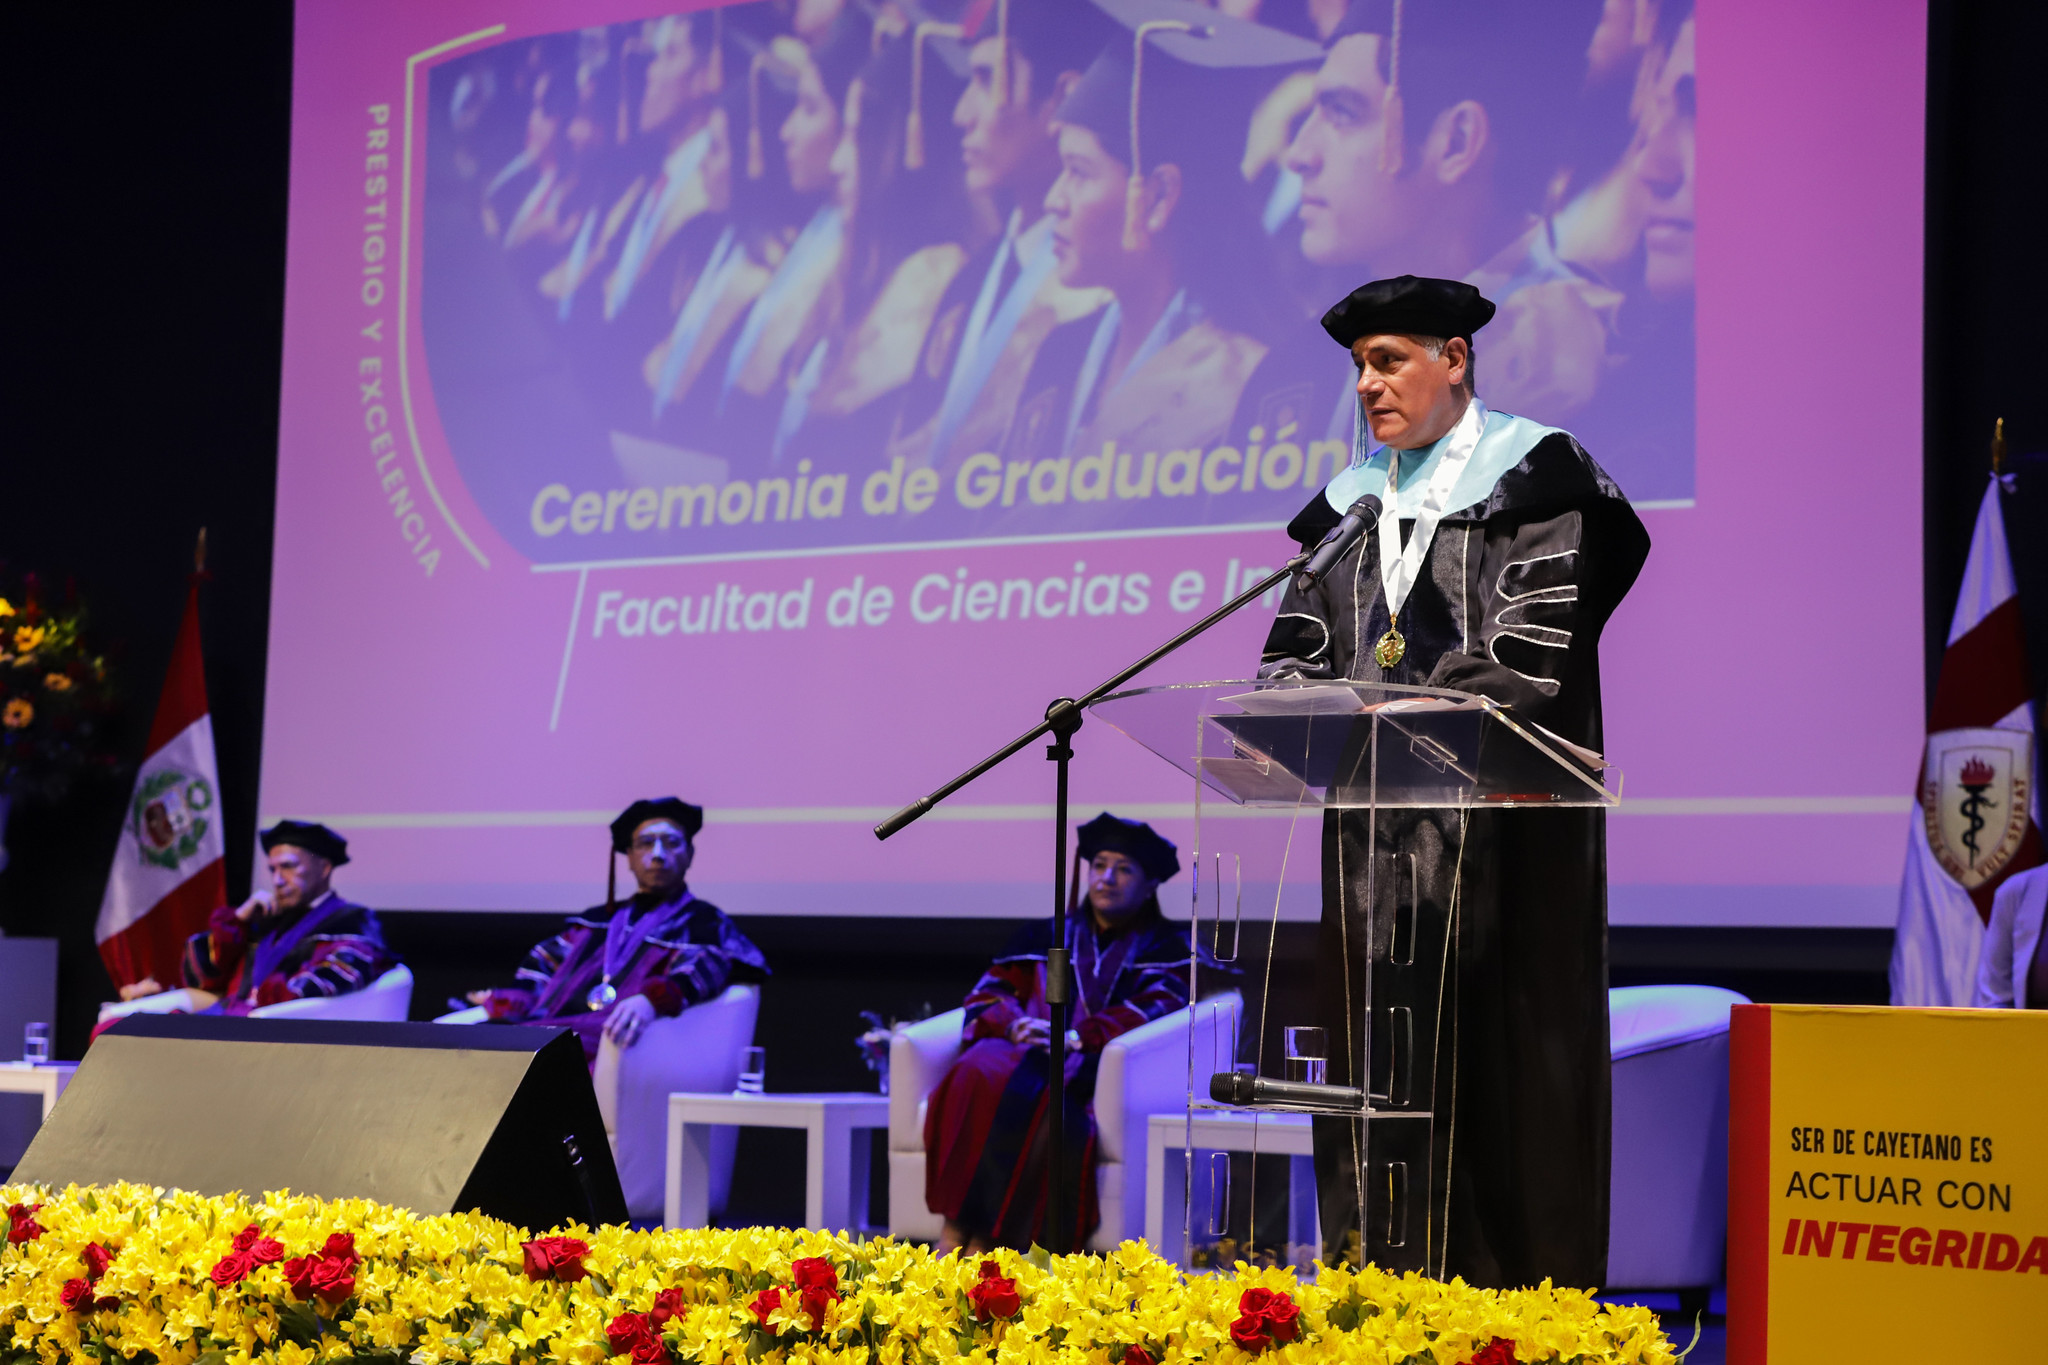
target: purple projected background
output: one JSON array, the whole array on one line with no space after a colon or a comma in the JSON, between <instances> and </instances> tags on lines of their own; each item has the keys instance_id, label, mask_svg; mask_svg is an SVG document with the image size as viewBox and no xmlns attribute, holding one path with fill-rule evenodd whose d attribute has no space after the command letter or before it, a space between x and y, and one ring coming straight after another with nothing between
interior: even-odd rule
<instances>
[{"instance_id":1,"label":"purple projected background","mask_svg":"<svg viewBox=\"0 0 2048 1365\"><path fill-rule=\"evenodd\" d=\"M356 841L350 893L391 908L564 910L601 896L602 822L633 796L672 790L711 808L695 881L734 912L1035 914L1049 778L1033 754L962 793L941 818L877 846L867 826L1290 552L1280 528L1351 453L1346 358L1313 325L1316 311L1364 277L1407 270L1468 276L1503 306L1477 346L1480 393L1494 406L1574 430L1643 509L1657 548L1603 645L1610 748L1631 798L1609 825L1618 922L1887 923L1918 738L1918 390L1883 380L1918 354L1922 7L1712 2L1666 5L1651 33L1603 21L1603 5L1445 7L1404 36L1404 164L1374 154L1375 37L1319 50L1304 5L1264 0L1264 29L1211 23L1243 66L1187 66L1162 38L1145 56L1145 215L1126 229L1128 101L1119 71L1081 78L1051 162L1010 159L975 64L994 26L986 5L948 13L969 35L914 37L896 10L743 4L662 19L627 5L408 8L301 0L264 813L325 817ZM1186 838L1186 783L1102 725L1082 732L1077 800L1145 815ZM1151 682L1249 674L1271 611L1253 611L1159 670ZM1070 52L1017 18L1019 47L1079 71L1114 33L1086 0L1043 0ZM1757 369L1756 335L1828 337L1827 394ZM1811 567L1878 543L1886 559L1816 579Z\"/></svg>"}]
</instances>

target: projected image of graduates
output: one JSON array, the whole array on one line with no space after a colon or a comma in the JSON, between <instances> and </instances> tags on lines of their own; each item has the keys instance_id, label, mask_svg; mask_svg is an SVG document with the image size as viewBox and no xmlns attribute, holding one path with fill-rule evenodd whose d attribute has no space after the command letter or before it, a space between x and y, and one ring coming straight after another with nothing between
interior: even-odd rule
<instances>
[{"instance_id":1,"label":"projected image of graduates","mask_svg":"<svg viewBox=\"0 0 2048 1365\"><path fill-rule=\"evenodd\" d=\"M1299 0L941 0L931 3L749 3L500 43L445 60L430 75L421 310L434 402L469 491L505 537L536 563L586 562L959 541L993 543L1283 524L1360 451L1350 359L1315 326L1320 310L1365 279L1407 273L1469 279L1501 306L1476 348L1477 392L1492 407L1576 432L1637 503L1683 503L1693 496L1693 51L1691 5L1405 0Z\"/></svg>"}]
</instances>

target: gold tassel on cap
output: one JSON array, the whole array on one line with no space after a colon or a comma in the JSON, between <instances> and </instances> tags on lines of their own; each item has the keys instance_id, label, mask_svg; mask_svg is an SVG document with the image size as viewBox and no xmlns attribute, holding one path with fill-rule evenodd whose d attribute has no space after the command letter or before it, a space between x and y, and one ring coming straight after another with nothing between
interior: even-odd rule
<instances>
[{"instance_id":1,"label":"gold tassel on cap","mask_svg":"<svg viewBox=\"0 0 2048 1365\"><path fill-rule=\"evenodd\" d=\"M994 101L1000 109L1009 103L1009 53L1007 38L1009 0L997 0L996 60L992 76L992 93Z\"/></svg>"},{"instance_id":2,"label":"gold tassel on cap","mask_svg":"<svg viewBox=\"0 0 2048 1365\"><path fill-rule=\"evenodd\" d=\"M2006 452L2006 439L2003 427L2003 417L1995 420L1994 433L1991 444L1992 473L1996 475L2002 473L2002 465ZM201 547L203 555L204 531L201 535Z\"/></svg>"},{"instance_id":3,"label":"gold tassel on cap","mask_svg":"<svg viewBox=\"0 0 2048 1365\"><path fill-rule=\"evenodd\" d=\"M770 51L762 50L754 54L749 70L748 85L749 127L747 138L747 174L750 179L760 179L765 173L765 162L760 115L759 79L763 68L771 59Z\"/></svg>"},{"instance_id":4,"label":"gold tassel on cap","mask_svg":"<svg viewBox=\"0 0 2048 1365\"><path fill-rule=\"evenodd\" d=\"M1388 175L1398 175L1403 168L1405 132L1404 108L1400 85L1400 62L1404 0L1392 0L1392 17L1389 47L1387 92L1383 104L1383 139L1380 158L1380 169Z\"/></svg>"},{"instance_id":5,"label":"gold tassel on cap","mask_svg":"<svg viewBox=\"0 0 2048 1365\"><path fill-rule=\"evenodd\" d=\"M1143 56L1146 38L1152 33L1162 31L1194 32L1193 24L1176 20L1151 20L1139 24L1135 30L1130 95L1130 171L1127 187L1122 245L1126 251L1141 251L1149 245L1150 235L1143 223L1143 201L1144 179L1140 148L1140 110Z\"/></svg>"},{"instance_id":6,"label":"gold tassel on cap","mask_svg":"<svg viewBox=\"0 0 2048 1365\"><path fill-rule=\"evenodd\" d=\"M723 90L724 82L722 9L713 11L713 25L710 58L708 64L708 82L710 92L714 94Z\"/></svg>"},{"instance_id":7,"label":"gold tassel on cap","mask_svg":"<svg viewBox=\"0 0 2048 1365\"><path fill-rule=\"evenodd\" d=\"M207 547L207 531L203 526L199 531L195 548L194 569L195 574L204 574L205 566ZM2002 436L1997 449L2002 450Z\"/></svg>"},{"instance_id":8,"label":"gold tassel on cap","mask_svg":"<svg viewBox=\"0 0 2048 1365\"><path fill-rule=\"evenodd\" d=\"M925 162L924 132L921 108L921 91L925 40L930 37L962 37L965 30L959 24L925 21L919 23L912 32L910 90L903 163L906 169L921 169Z\"/></svg>"}]
</instances>

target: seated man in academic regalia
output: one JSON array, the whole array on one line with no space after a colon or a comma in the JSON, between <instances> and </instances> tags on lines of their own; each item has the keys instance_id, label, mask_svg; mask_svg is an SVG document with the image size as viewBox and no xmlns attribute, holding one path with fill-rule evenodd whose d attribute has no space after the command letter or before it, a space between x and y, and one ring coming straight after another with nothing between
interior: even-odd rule
<instances>
[{"instance_id":1,"label":"seated man in academic regalia","mask_svg":"<svg viewBox=\"0 0 2048 1365\"><path fill-rule=\"evenodd\" d=\"M676 1016L688 1007L715 998L731 984L764 982L770 972L761 951L715 906L691 894L685 882L704 812L674 797L636 801L610 825L613 854L625 853L638 891L621 905L611 885L605 904L570 918L564 931L534 947L517 973L517 987L472 992L469 1002L486 1007L491 1021L571 1028L581 1036L588 1060L595 1061L601 1036L609 1035L620 1048L633 1046L654 1018Z\"/></svg>"},{"instance_id":2,"label":"seated man in academic regalia","mask_svg":"<svg viewBox=\"0 0 2048 1365\"><path fill-rule=\"evenodd\" d=\"M307 997L333 997L361 989L398 964L384 942L374 912L341 898L330 886L334 869L349 862L346 840L324 825L287 819L260 834L271 877L271 888L258 890L240 906L215 908L207 930L189 938L181 968L185 992L193 1009L242 1016L254 1008ZM157 994L165 988L147 977L122 989L124 1001Z\"/></svg>"},{"instance_id":3,"label":"seated man in academic regalia","mask_svg":"<svg viewBox=\"0 0 2048 1365\"><path fill-rule=\"evenodd\" d=\"M1019 933L1010 950L995 960L967 996L962 1053L930 1096L925 1125L926 1201L945 1221L939 1252L1042 1245L1046 1241L1047 1145L1042 1131L1050 1037L1044 982L1050 926L1038 921ZM1188 933L1163 918L1155 891L1180 870L1176 846L1144 823L1102 814L1079 829L1078 852L1087 869L1087 894L1068 924L1073 996L1066 1085L1067 1170L1076 1174L1077 1203L1062 1220L1072 1239L1062 1252L1081 1248L1099 1221L1095 1182L1096 1130L1091 1103L1101 1052L1110 1039L1188 1004Z\"/></svg>"}]
</instances>

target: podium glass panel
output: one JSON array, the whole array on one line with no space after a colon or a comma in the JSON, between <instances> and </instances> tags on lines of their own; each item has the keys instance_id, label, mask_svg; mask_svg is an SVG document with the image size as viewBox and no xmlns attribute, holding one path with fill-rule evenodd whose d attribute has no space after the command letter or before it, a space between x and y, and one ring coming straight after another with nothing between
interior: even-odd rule
<instances>
[{"instance_id":1,"label":"podium glass panel","mask_svg":"<svg viewBox=\"0 0 2048 1365\"><path fill-rule=\"evenodd\" d=\"M1193 1170L1197 1112L1314 1115L1324 1256L1371 1262L1391 1271L1441 1272L1449 1176L1437 1121L1450 1108L1446 998L1453 993L1460 871L1467 856L1486 857L1493 811L1613 806L1619 802L1620 774L1600 757L1523 720L1490 699L1449 690L1325 681L1239 681L1173 685L1116 693L1089 711L1194 779L1193 934L1202 948L1189 962L1191 994L1218 987L1218 970L1273 982L1273 947L1284 901L1299 919L1320 906L1318 958L1342 964L1305 998L1260 990L1243 1036L1189 1058L1187 1161ZM1282 1030L1312 1027L1326 1030L1326 1066L1291 1065L1280 1055ZM1270 923L1263 963L1244 934L1246 912ZM1181 1210L1184 1230L1196 1234L1191 1203ZM1304 815L1317 816L1312 842L1300 827ZM1300 1249L1271 1247L1276 1259L1294 1260Z\"/></svg>"}]
</instances>

